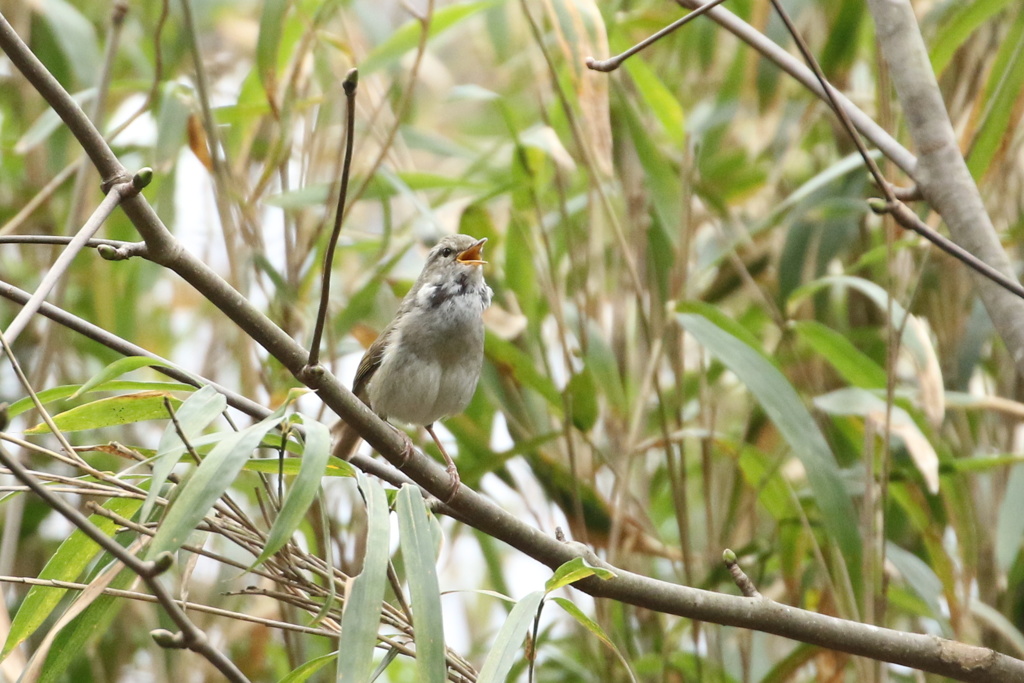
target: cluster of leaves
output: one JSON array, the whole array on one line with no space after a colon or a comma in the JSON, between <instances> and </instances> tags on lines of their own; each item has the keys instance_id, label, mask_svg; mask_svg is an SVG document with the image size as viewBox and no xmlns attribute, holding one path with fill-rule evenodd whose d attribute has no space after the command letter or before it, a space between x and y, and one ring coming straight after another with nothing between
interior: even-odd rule
<instances>
[{"instance_id":1,"label":"cluster of leaves","mask_svg":"<svg viewBox=\"0 0 1024 683\"><path fill-rule=\"evenodd\" d=\"M448 420L463 480L598 549L609 562L650 576L710 589L735 590L719 559L723 548L734 547L766 596L836 616L975 642L1024 656L1021 584L1024 476L1015 447L1016 375L961 267L866 211L864 170L824 105L711 22L699 20L642 52L612 76L586 71L584 59L625 49L679 16L672 4L475 1L407 9L357 1L270 0L262 4L139 2L124 17L105 92L100 84L110 19L103 4L50 1L8 17L51 71L101 123L123 163L156 170L146 196L189 247L218 265L229 282L297 339L307 339L317 304L326 222L344 132L339 77L354 65L360 73L354 180L335 276L327 344L340 374L386 323L421 263L413 245L452 230L486 238L495 305L490 312L481 386L466 413ZM152 547L177 550L197 526L211 537L212 578L191 574L198 554L183 550L182 592L192 601L245 613L273 604L279 621L353 634L339 669L361 680L378 668L387 677L451 675L498 681L535 663L537 680L780 680L850 668L868 681L872 667L781 639L690 622L613 603L563 606L572 618L533 622L546 593L517 580L511 551L451 523L447 547L473 547L481 577L455 586L520 597L505 618L489 595L466 594L456 608L470 627L458 652L441 638L438 578L432 573L441 531L407 488L394 495L402 554L392 557L385 491L368 480L331 481L314 503L326 452L318 405L305 396L291 436L271 438L267 421L230 433L201 434L222 408L205 407L188 433L204 464L171 470L186 451L178 434L203 391L148 379L126 380L112 350L40 322L14 348L60 425L94 444L109 438L130 448L94 447L61 483L95 498L118 520L159 523ZM1004 0L929 5L921 21L969 166L1008 245L1023 229L1020 118L1024 8ZM287 406L297 381L182 284L143 259L112 263L85 254L50 301L204 377L274 407ZM75 230L95 201L88 171L74 184L80 148L30 87L11 74L0 97L0 236ZM179 659L155 653L131 620L113 618L134 603L105 595L71 627L46 621L76 598L51 585L20 594L5 656L27 638L38 649L45 624L65 635L45 674L98 681L150 659L174 681ZM801 3L795 16L829 78L895 135L900 129L863 2ZM8 486L1 566L20 576L127 587L131 576L106 577L109 561L75 533L58 547L44 524L49 509ZM321 635L271 636L266 625L204 615L203 623L258 680L301 680L335 657L337 644ZM53 258L49 247L0 245L1 278L30 290ZM728 7L782 45L791 43L767 4L737 0ZM117 214L105 226L108 238L137 240L127 219ZM249 459L257 446L307 456L299 461ZM80 656L91 632L103 633L95 665ZM368 658L382 621L386 657ZM525 660L515 655L530 626L536 637ZM34 462L41 474L58 467L49 451ZM147 537L140 527L118 535L127 546ZM407 582L417 621L413 630L400 581ZM260 582L252 591L240 589L246 569ZM6 373L2 391L25 395ZM109 535L121 528L97 512ZM40 206L19 214L42 191Z\"/></svg>"}]
</instances>

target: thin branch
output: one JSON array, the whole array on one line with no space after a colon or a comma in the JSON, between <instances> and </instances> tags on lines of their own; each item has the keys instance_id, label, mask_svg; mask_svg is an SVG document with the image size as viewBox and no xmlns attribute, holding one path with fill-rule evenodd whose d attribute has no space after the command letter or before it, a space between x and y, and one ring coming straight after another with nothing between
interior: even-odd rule
<instances>
[{"instance_id":1,"label":"thin branch","mask_svg":"<svg viewBox=\"0 0 1024 683\"><path fill-rule=\"evenodd\" d=\"M978 189L961 153L913 8L907 0L867 0L874 21L877 44L891 75L893 85L904 112L908 131L920 153L919 164L912 175L925 199L943 219L956 242L1011 280L1016 280L1015 271L986 210ZM974 283L991 320L1012 358L1019 373L1024 373L1024 302L1004 289L981 278Z\"/></svg>"},{"instance_id":2,"label":"thin branch","mask_svg":"<svg viewBox=\"0 0 1024 683\"><path fill-rule=\"evenodd\" d=\"M219 384L184 370L158 355L119 337L54 305L44 302L39 309L39 313L64 326L125 356L134 356L147 357L154 360L153 369L175 380L198 388L207 385L212 386L227 398L229 405L257 419L263 419L271 413L269 409ZM0 280L0 297L25 305L31 297L27 292Z\"/></svg>"},{"instance_id":3,"label":"thin branch","mask_svg":"<svg viewBox=\"0 0 1024 683\"><path fill-rule=\"evenodd\" d=\"M198 603L175 600L184 609L209 614L294 632L325 637L337 640L339 636L338 632L320 628L315 628L264 618ZM62 580L11 576L0 576L0 583L5 583L58 588L69 590L86 590L90 585ZM144 602L159 604L160 600L152 595L135 591L110 588L102 590L102 594Z\"/></svg>"},{"instance_id":4,"label":"thin branch","mask_svg":"<svg viewBox=\"0 0 1024 683\"><path fill-rule=\"evenodd\" d=\"M19 312L4 333L8 343L13 344L46 297L70 266L71 262L78 253L95 234L118 205L124 200L136 194L150 182L153 172L149 169L142 169L129 181L112 186L104 199L57 259L43 278L31 298Z\"/></svg>"},{"instance_id":5,"label":"thin branch","mask_svg":"<svg viewBox=\"0 0 1024 683\"><path fill-rule=\"evenodd\" d=\"M802 56L813 72L826 96L830 107L839 118L844 129L857 148L875 183L882 191L886 198L885 204L868 202L874 212L891 214L901 227L914 231L975 271L1009 291L1024 299L1024 288L1015 280L1005 275L968 251L930 228L897 198L893 186L887 180L855 130L847 112L838 99L838 92L827 80L818 63L779 0L769 0L794 40Z\"/></svg>"},{"instance_id":6,"label":"thin branch","mask_svg":"<svg viewBox=\"0 0 1024 683\"><path fill-rule=\"evenodd\" d=\"M434 11L434 0L427 0L426 11L422 14L417 12L407 4L403 3L404 8L420 23L420 34L414 59L408 74L408 84L404 89L398 104L394 111L394 120L387 132L376 157L370 166L361 183L353 194L353 203L363 196L391 149L403 119L412 103L413 93L418 81L418 76L430 35L430 29ZM371 118L372 120L384 106L383 100Z\"/></svg>"},{"instance_id":7,"label":"thin branch","mask_svg":"<svg viewBox=\"0 0 1024 683\"><path fill-rule=\"evenodd\" d=\"M92 540L141 578L181 631L166 638L160 631L153 631L153 637L161 646L187 648L204 657L230 681L244 683L248 680L229 658L211 645L205 633L193 623L157 577L171 567L174 559L171 553L163 553L154 561L142 561L93 524L80 512L55 495L43 485L4 448L0 445L0 460L18 480L24 483L52 509L56 511L77 527Z\"/></svg>"},{"instance_id":8,"label":"thin branch","mask_svg":"<svg viewBox=\"0 0 1024 683\"><path fill-rule=\"evenodd\" d=\"M586 57L585 62L586 66L594 71L609 72L618 69L625 60L678 29L687 23L697 18L723 2L725 0L713 0L696 8L683 17L657 32L620 54L604 60L597 60L592 57Z\"/></svg>"},{"instance_id":9,"label":"thin branch","mask_svg":"<svg viewBox=\"0 0 1024 683\"><path fill-rule=\"evenodd\" d=\"M731 549L726 549L723 553L723 560L734 582L746 598L764 598L754 584L739 565L735 554Z\"/></svg>"},{"instance_id":10,"label":"thin branch","mask_svg":"<svg viewBox=\"0 0 1024 683\"><path fill-rule=\"evenodd\" d=\"M592 577L574 585L590 594L689 618L762 631L823 647L883 660L965 681L1024 680L1024 661L982 648L930 636L900 632L823 615L791 607L672 584L613 568L617 578L602 580ZM188 253L166 228L141 194L125 202L123 208L149 246L152 260L173 270L235 322L303 383L317 391L320 399L363 436L379 453L396 465L406 460L405 443L392 427L380 419L322 366L307 367L308 352L266 317L199 259ZM448 505L455 517L553 568L582 555L592 562L601 562L587 547L560 543L464 485ZM34 57L0 15L0 47L58 112L106 178L125 173L105 142L65 92ZM405 463L404 472L431 493L442 498L451 488L446 470L418 450Z\"/></svg>"},{"instance_id":11,"label":"thin branch","mask_svg":"<svg viewBox=\"0 0 1024 683\"><path fill-rule=\"evenodd\" d=\"M346 205L354 143L355 99L358 82L358 70L353 68L346 75L343 84L346 101L346 140L338 200L333 228L325 254L322 276L321 298L314 331L310 345L308 365L318 364L322 336L328 311L331 277L334 255L342 226Z\"/></svg>"}]
</instances>

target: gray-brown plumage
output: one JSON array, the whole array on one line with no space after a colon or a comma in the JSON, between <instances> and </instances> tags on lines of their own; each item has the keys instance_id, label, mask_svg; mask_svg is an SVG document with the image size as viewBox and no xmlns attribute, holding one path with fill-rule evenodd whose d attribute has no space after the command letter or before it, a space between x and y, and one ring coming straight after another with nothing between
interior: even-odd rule
<instances>
[{"instance_id":1,"label":"gray-brown plumage","mask_svg":"<svg viewBox=\"0 0 1024 683\"><path fill-rule=\"evenodd\" d=\"M446 459L453 485L452 496L458 490L459 480L456 466L433 431L434 421L462 412L474 393L482 367L484 332L482 314L491 301L492 292L483 280L481 251L485 242L466 235L451 235L443 238L430 252L421 274L402 302L394 318L363 356L354 379L353 392L381 417L425 427ZM337 454L342 447L343 437L334 450Z\"/></svg>"}]
</instances>

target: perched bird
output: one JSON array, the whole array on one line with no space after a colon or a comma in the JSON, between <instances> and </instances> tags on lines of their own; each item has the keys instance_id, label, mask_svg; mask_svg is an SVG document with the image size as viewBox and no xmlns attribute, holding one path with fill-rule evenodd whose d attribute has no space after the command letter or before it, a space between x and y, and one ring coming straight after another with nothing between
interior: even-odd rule
<instances>
[{"instance_id":1,"label":"perched bird","mask_svg":"<svg viewBox=\"0 0 1024 683\"><path fill-rule=\"evenodd\" d=\"M352 391L383 419L424 426L445 458L452 485L449 500L458 491L460 480L456 465L434 432L433 423L462 411L470 401L479 379L483 362L484 330L482 314L491 302L492 290L484 282L482 250L486 240L459 234L444 237L430 252L421 274L402 302L394 318L365 353L358 367ZM349 458L358 442L357 437L346 440L344 432L335 447L335 454Z\"/></svg>"}]
</instances>

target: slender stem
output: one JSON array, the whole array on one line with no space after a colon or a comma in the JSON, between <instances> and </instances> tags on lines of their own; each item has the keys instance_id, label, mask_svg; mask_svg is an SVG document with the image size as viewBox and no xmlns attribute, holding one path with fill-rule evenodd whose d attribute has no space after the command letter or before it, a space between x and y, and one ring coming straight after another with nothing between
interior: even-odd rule
<instances>
[{"instance_id":1,"label":"slender stem","mask_svg":"<svg viewBox=\"0 0 1024 683\"><path fill-rule=\"evenodd\" d=\"M725 0L711 0L711 1L694 9L686 15L620 54L604 60L597 60L592 57L586 58L585 62L587 67L593 70L603 72L610 72L618 69L625 60L686 24L702 15L723 2Z\"/></svg>"},{"instance_id":2,"label":"slender stem","mask_svg":"<svg viewBox=\"0 0 1024 683\"><path fill-rule=\"evenodd\" d=\"M358 83L358 71L352 68L346 75L343 84L346 101L346 141L339 193L333 228L325 254L323 267L320 303L313 335L310 344L308 366L314 366L319 362L320 346L328 310L331 276L334 256L342 225L347 197L354 143L355 97Z\"/></svg>"},{"instance_id":3,"label":"slender stem","mask_svg":"<svg viewBox=\"0 0 1024 683\"><path fill-rule=\"evenodd\" d=\"M664 613L767 632L819 646L883 660L962 680L1024 680L1024 662L991 650L927 635L902 632L840 619L768 601L759 601L682 586L613 568L615 578L605 581L591 576L574 585L593 596L606 597ZM316 390L320 399L362 435L381 454L395 464L406 460L405 442L331 374L319 366L308 367L309 354L201 261L190 254L173 236L141 195L125 201L123 208L149 246L152 260L173 270L222 311L307 386ZM588 547L558 541L521 520L464 485L450 505L454 515L486 534L503 541L552 568L583 555L590 563L604 564ZM128 175L91 123L0 15L0 47L65 121L106 179ZM405 462L405 472L427 490L443 497L451 483L443 467L418 451ZM199 647L186 641L180 644Z\"/></svg>"},{"instance_id":4,"label":"slender stem","mask_svg":"<svg viewBox=\"0 0 1024 683\"><path fill-rule=\"evenodd\" d=\"M251 615L197 603L174 600L182 607L191 610L267 626L273 628L329 638L336 640L340 635L336 632L319 628L314 628ZM0 575L0 583L6 583L50 587L62 589L83 591L89 588L88 584L60 580ZM152 595L135 591L107 588L101 592L106 595L150 603L159 603L158 599Z\"/></svg>"},{"instance_id":5,"label":"slender stem","mask_svg":"<svg viewBox=\"0 0 1024 683\"><path fill-rule=\"evenodd\" d=\"M38 310L47 295L66 272L74 258L95 234L118 205L126 198L139 192L148 182L147 177L151 177L151 173L139 172L133 180L115 185L109 191L104 199L57 259L40 283L31 298L16 316L4 333L8 343L12 344L26 327L30 319Z\"/></svg>"},{"instance_id":6,"label":"slender stem","mask_svg":"<svg viewBox=\"0 0 1024 683\"><path fill-rule=\"evenodd\" d=\"M0 460L16 478L27 486L51 508L63 516L107 552L121 562L144 581L171 618L181 630L179 641L180 645L201 654L229 680L238 683L244 683L248 680L229 658L211 646L205 634L193 623L159 580L158 575L168 569L173 562L173 554L163 554L154 561L142 561L89 521L87 517L58 497L41 483L4 448L0 445Z\"/></svg>"}]
</instances>

